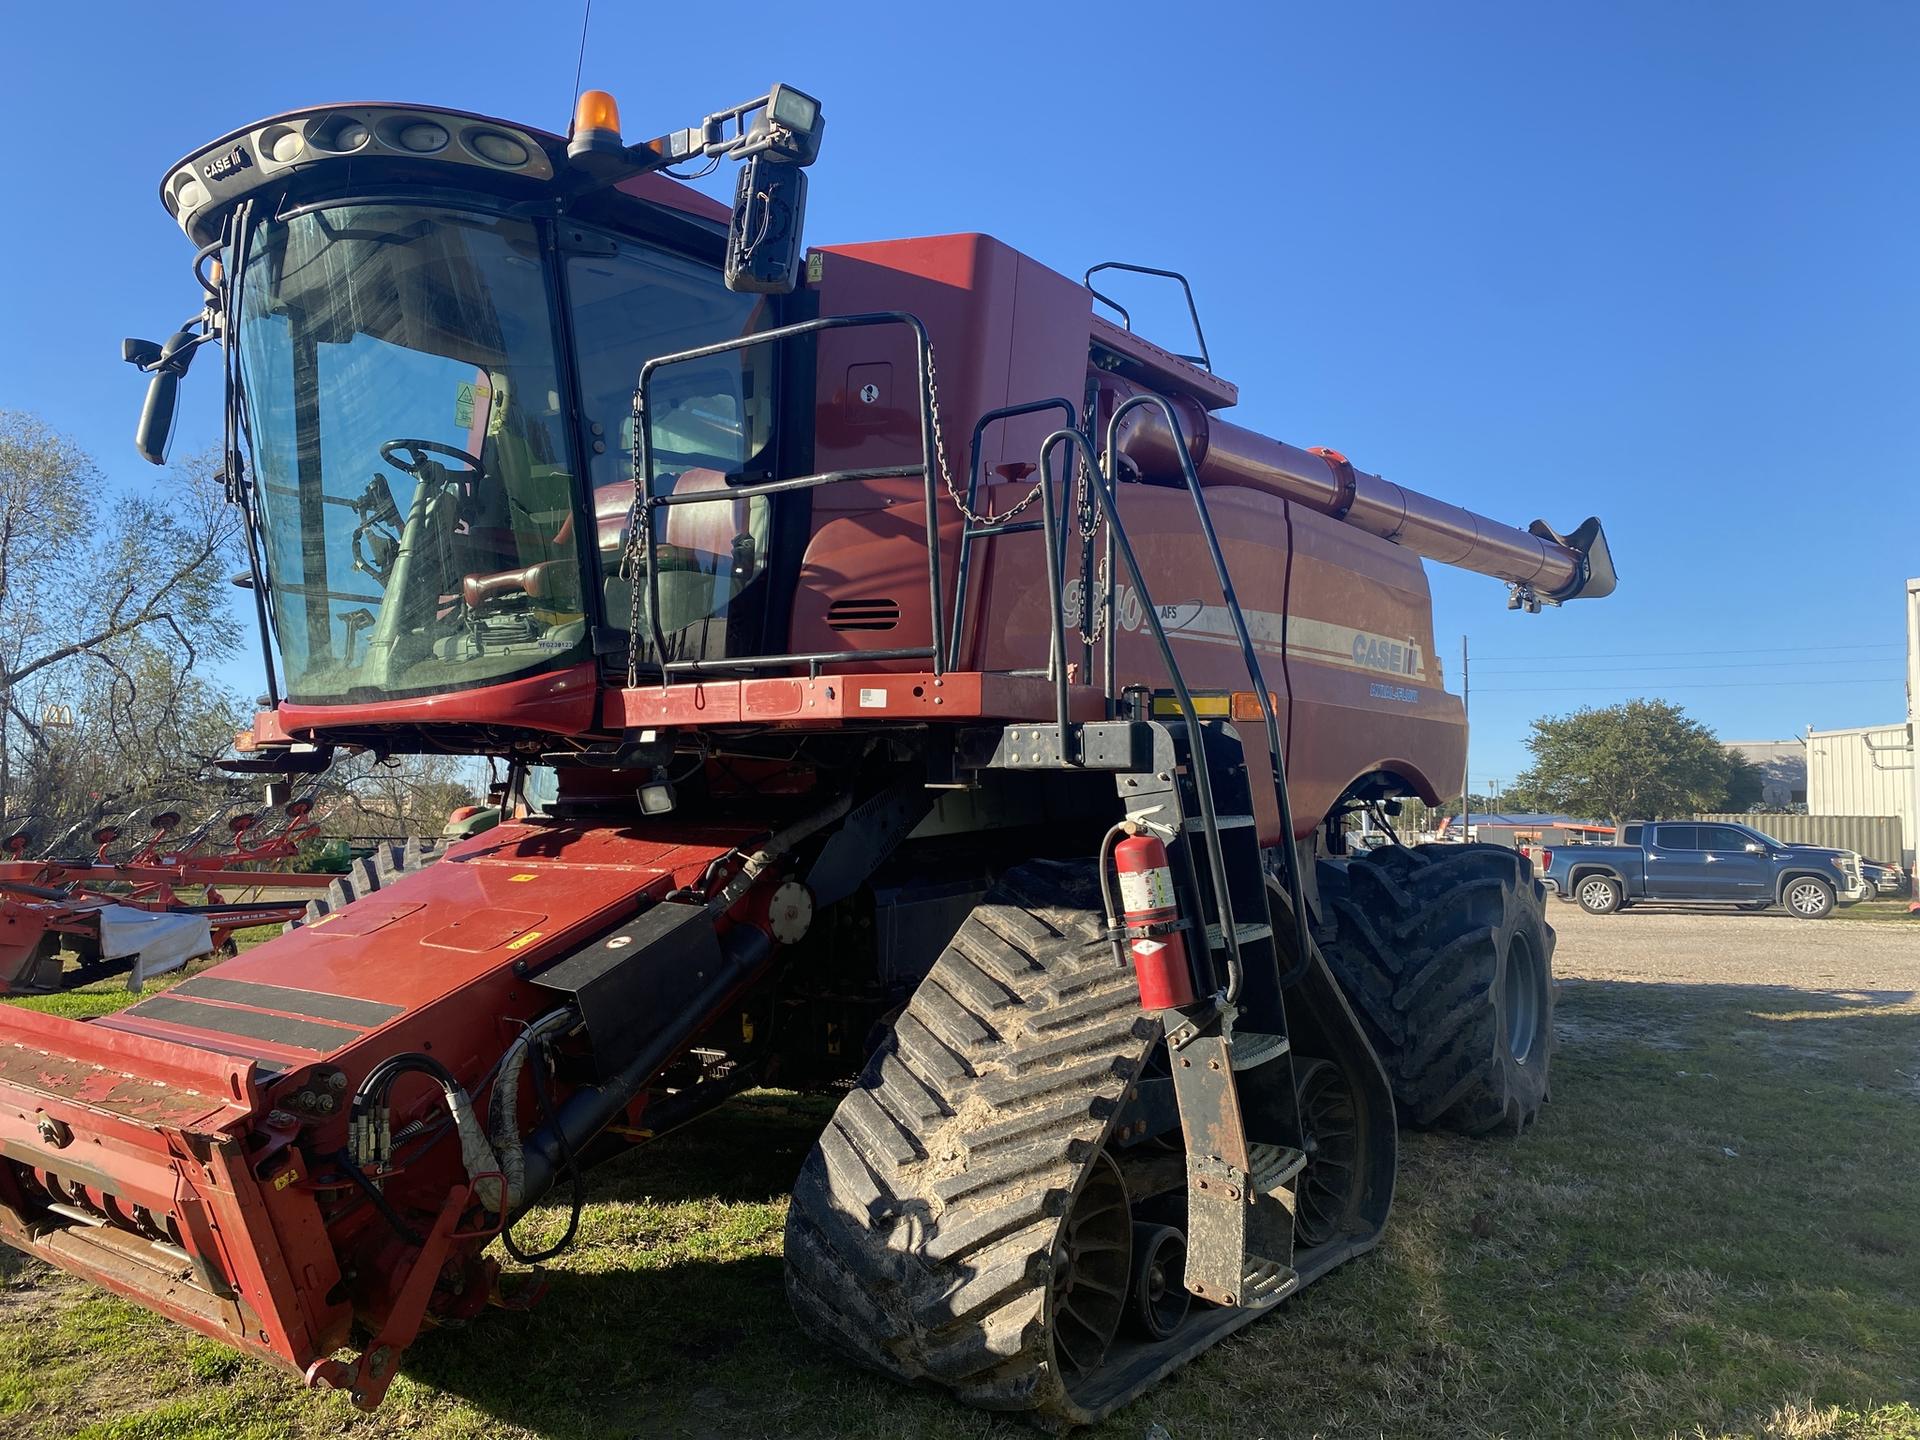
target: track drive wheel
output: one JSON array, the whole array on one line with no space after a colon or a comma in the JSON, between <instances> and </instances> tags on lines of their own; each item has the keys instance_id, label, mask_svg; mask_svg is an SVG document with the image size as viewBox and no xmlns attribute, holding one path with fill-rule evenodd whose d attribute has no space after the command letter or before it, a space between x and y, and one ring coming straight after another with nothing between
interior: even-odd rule
<instances>
[{"instance_id":1,"label":"track drive wheel","mask_svg":"<svg viewBox=\"0 0 1920 1440\"><path fill-rule=\"evenodd\" d=\"M1345 1072L1330 1060L1302 1058L1296 1065L1295 1082L1304 1137L1305 1164L1298 1189L1296 1221L1297 1245L1308 1246L1327 1243L1351 1231L1363 1200L1368 1159L1363 1131L1365 1123Z\"/></svg>"},{"instance_id":2,"label":"track drive wheel","mask_svg":"<svg viewBox=\"0 0 1920 1440\"><path fill-rule=\"evenodd\" d=\"M377 846L372 855L355 860L347 872L333 880L324 899L316 898L309 901L304 915L286 924L285 929L291 930L313 922L392 882L401 876L424 868L440 859L446 848L444 840L411 837L403 845L384 842Z\"/></svg>"},{"instance_id":3,"label":"track drive wheel","mask_svg":"<svg viewBox=\"0 0 1920 1440\"><path fill-rule=\"evenodd\" d=\"M1385 846L1362 858L1321 862L1318 884L1336 933L1321 947L1391 1080L1400 1117L1410 1124L1474 1134L1523 1131L1547 1097L1553 1038L1552 929L1544 919L1544 890L1525 858L1499 845Z\"/></svg>"}]
</instances>

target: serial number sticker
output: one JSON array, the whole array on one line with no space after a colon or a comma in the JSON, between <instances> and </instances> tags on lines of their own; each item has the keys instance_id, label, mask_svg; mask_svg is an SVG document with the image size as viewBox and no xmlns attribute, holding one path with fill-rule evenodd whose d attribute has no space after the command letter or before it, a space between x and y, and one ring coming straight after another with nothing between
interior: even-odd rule
<instances>
[{"instance_id":1,"label":"serial number sticker","mask_svg":"<svg viewBox=\"0 0 1920 1440\"><path fill-rule=\"evenodd\" d=\"M860 688L858 696L858 707L863 708L884 708L887 703L887 691L883 688Z\"/></svg>"},{"instance_id":2,"label":"serial number sticker","mask_svg":"<svg viewBox=\"0 0 1920 1440\"><path fill-rule=\"evenodd\" d=\"M529 931L508 943L506 948L511 951L516 951L526 947L539 939L542 932L536 931Z\"/></svg>"}]
</instances>

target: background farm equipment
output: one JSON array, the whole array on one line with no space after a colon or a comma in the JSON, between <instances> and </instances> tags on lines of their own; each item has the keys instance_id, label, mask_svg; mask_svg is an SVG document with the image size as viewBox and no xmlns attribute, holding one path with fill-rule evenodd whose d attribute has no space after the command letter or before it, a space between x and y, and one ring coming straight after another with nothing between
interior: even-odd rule
<instances>
[{"instance_id":1,"label":"background farm equipment","mask_svg":"<svg viewBox=\"0 0 1920 1440\"><path fill-rule=\"evenodd\" d=\"M10 823L0 837L0 994L50 993L126 972L130 989L227 944L239 929L289 922L305 912L307 890L324 889L332 877L283 869L315 831L312 796L303 796L265 814L223 806L191 826L183 824L181 806L160 802L115 818L71 824L47 840L32 816ZM299 892L295 898L259 898L267 888Z\"/></svg>"}]
</instances>

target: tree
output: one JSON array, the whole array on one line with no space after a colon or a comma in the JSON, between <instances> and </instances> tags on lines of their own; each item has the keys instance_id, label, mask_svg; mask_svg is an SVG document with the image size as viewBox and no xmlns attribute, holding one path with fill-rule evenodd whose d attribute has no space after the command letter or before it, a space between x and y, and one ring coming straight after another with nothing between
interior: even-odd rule
<instances>
[{"instance_id":1,"label":"tree","mask_svg":"<svg viewBox=\"0 0 1920 1440\"><path fill-rule=\"evenodd\" d=\"M50 672L63 681L21 691L33 698L22 710L53 722L37 724L35 742L25 745L11 777L13 813L39 815L44 836L74 821L123 812L151 801L181 802L190 821L208 814L246 788L211 771L211 763L229 750L245 712L238 698L207 682L167 651L133 639L120 641L111 653Z\"/></svg>"},{"instance_id":2,"label":"tree","mask_svg":"<svg viewBox=\"0 0 1920 1440\"><path fill-rule=\"evenodd\" d=\"M225 584L237 561L241 517L226 497L209 456L174 466L151 493L110 498L97 465L81 448L31 415L0 409L0 814L22 813L13 778L24 766L42 802L49 776L64 772L55 752L68 740L83 741L118 773L152 758L140 749L178 731L192 706L210 704L228 725L231 703L209 691L193 672L197 661L229 654L239 639ZM62 720L71 711L78 734L66 737L41 722L51 713Z\"/></svg>"},{"instance_id":3,"label":"tree","mask_svg":"<svg viewBox=\"0 0 1920 1440\"><path fill-rule=\"evenodd\" d=\"M1718 809L1720 813L1742 813L1757 808L1761 803L1764 792L1765 773L1760 766L1738 751L1729 749L1726 754L1728 770L1723 797Z\"/></svg>"},{"instance_id":4,"label":"tree","mask_svg":"<svg viewBox=\"0 0 1920 1440\"><path fill-rule=\"evenodd\" d=\"M397 755L382 761L368 752L337 759L320 783L321 795L329 799L319 810L322 832L332 838L430 836L440 834L452 809L477 802L485 788L486 770L477 758L437 754Z\"/></svg>"},{"instance_id":5,"label":"tree","mask_svg":"<svg viewBox=\"0 0 1920 1440\"><path fill-rule=\"evenodd\" d=\"M1607 819L1617 825L1628 818L1656 818L1711 809L1727 800L1733 777L1728 752L1707 727L1687 716L1679 706L1658 699L1638 699L1622 704L1537 719L1527 742L1534 764L1515 784L1555 808L1582 818Z\"/></svg>"}]
</instances>

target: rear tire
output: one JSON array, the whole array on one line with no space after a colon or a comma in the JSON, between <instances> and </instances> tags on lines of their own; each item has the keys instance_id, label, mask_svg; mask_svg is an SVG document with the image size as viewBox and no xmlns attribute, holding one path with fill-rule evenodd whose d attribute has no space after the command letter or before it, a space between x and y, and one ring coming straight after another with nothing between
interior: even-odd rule
<instances>
[{"instance_id":1,"label":"rear tire","mask_svg":"<svg viewBox=\"0 0 1920 1440\"><path fill-rule=\"evenodd\" d=\"M1591 875L1582 878L1575 886L1575 899L1583 910L1593 915L1603 915L1617 912L1625 908L1624 889L1616 879L1602 875Z\"/></svg>"},{"instance_id":2,"label":"rear tire","mask_svg":"<svg viewBox=\"0 0 1920 1440\"><path fill-rule=\"evenodd\" d=\"M1788 882L1782 893L1782 901L1788 913L1797 919L1810 920L1823 919L1830 915L1836 905L1836 893L1834 887L1817 877L1801 876Z\"/></svg>"},{"instance_id":3,"label":"rear tire","mask_svg":"<svg viewBox=\"0 0 1920 1440\"><path fill-rule=\"evenodd\" d=\"M287 923L284 929L291 930L309 924L391 883L399 877L422 869L440 859L446 848L445 840L410 837L403 845L384 842L377 846L372 855L355 860L346 873L332 880L324 899L317 898L309 901L303 916Z\"/></svg>"},{"instance_id":4,"label":"rear tire","mask_svg":"<svg viewBox=\"0 0 1920 1440\"><path fill-rule=\"evenodd\" d=\"M1336 934L1321 947L1386 1071L1403 1122L1475 1135L1501 1130L1517 1134L1535 1119L1548 1093L1553 1036L1552 931L1544 915L1544 889L1522 857L1502 846L1472 844L1383 848L1362 859L1322 862L1318 880Z\"/></svg>"}]
</instances>

